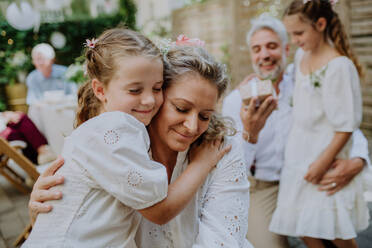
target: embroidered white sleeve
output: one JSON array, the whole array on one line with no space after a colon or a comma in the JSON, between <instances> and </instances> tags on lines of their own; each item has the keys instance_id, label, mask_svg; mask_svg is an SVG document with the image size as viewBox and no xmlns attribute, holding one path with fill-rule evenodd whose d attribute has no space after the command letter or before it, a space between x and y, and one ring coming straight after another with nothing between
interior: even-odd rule
<instances>
[{"instance_id":1,"label":"embroidered white sleeve","mask_svg":"<svg viewBox=\"0 0 372 248\"><path fill-rule=\"evenodd\" d=\"M75 148L72 153L74 160L83 167L97 185L97 187L102 188L126 205L135 209L142 209L150 206L164 199L167 194L168 181L164 166L156 162L151 160L148 154L149 140L145 127L133 117L120 112L106 112L88 121L76 130L79 137L76 141Z\"/></svg>"},{"instance_id":2,"label":"embroidered white sleeve","mask_svg":"<svg viewBox=\"0 0 372 248\"><path fill-rule=\"evenodd\" d=\"M209 177L203 187L201 198L199 202L200 206L199 219L199 232L193 247L252 247L246 239L246 235L248 228L249 187L249 183L247 179L246 171L246 167L243 162L241 148L238 143L234 142L232 150L220 161L216 168Z\"/></svg>"},{"instance_id":3,"label":"embroidered white sleeve","mask_svg":"<svg viewBox=\"0 0 372 248\"><path fill-rule=\"evenodd\" d=\"M331 61L328 65L325 73L323 86L321 84L322 94L322 104L327 118L335 131L342 132L352 132L358 128L361 122L362 116L362 100L358 73L352 61L345 57L341 57L336 60Z\"/></svg>"}]
</instances>

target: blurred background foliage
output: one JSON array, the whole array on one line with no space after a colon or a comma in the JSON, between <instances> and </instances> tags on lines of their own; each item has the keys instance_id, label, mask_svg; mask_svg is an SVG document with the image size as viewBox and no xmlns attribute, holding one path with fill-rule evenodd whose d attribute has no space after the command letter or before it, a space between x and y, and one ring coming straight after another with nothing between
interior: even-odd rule
<instances>
[{"instance_id":1,"label":"blurred background foliage","mask_svg":"<svg viewBox=\"0 0 372 248\"><path fill-rule=\"evenodd\" d=\"M66 39L66 45L60 49L55 49L56 53L56 64L69 65L73 63L77 57L81 56L85 40L98 36L106 29L118 26L125 26L135 30L136 20L136 6L132 0L119 0L119 10L113 15L101 14L94 18L89 15L89 6L86 0L73 0L70 7L74 11L73 15L69 15L63 22L47 23L42 23L38 31L34 32L32 29L24 31L16 30L8 24L3 15L0 16L0 112L6 108L6 97L4 93L4 86L13 83L17 81L17 73L21 70L27 74L34 69L31 60L31 51L34 46L43 42L50 43L51 34L56 31L62 33ZM16 54L20 54L23 53L27 58L24 63L16 65L13 62Z\"/></svg>"}]
</instances>

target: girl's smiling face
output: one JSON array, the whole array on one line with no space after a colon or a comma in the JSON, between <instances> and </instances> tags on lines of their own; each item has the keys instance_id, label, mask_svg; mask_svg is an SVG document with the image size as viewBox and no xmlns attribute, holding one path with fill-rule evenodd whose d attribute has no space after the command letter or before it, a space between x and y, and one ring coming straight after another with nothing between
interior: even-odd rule
<instances>
[{"instance_id":1,"label":"girl's smiling face","mask_svg":"<svg viewBox=\"0 0 372 248\"><path fill-rule=\"evenodd\" d=\"M283 22L291 38L291 42L296 45L300 47L305 51L310 51L315 49L319 44L324 37L324 28L325 30L324 22L324 18L319 18L316 24L312 24L310 20L306 21L304 18L300 18L300 14L294 14L292 15L288 15L284 17Z\"/></svg>"},{"instance_id":2,"label":"girl's smiling face","mask_svg":"<svg viewBox=\"0 0 372 248\"><path fill-rule=\"evenodd\" d=\"M163 62L159 59L152 59L140 56L120 58L116 64L116 71L114 75L107 85L107 86L95 79L92 82L95 93L102 103L102 111L106 112L111 111L119 111L127 113L133 116L145 125L149 124L153 117L158 111L163 101L163 94L162 90L163 80Z\"/></svg>"}]
</instances>

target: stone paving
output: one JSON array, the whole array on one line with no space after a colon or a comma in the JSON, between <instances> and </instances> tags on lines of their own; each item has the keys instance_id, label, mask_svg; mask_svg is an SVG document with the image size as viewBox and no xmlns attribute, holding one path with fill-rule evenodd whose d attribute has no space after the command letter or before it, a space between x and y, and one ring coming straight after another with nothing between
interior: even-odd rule
<instances>
[{"instance_id":1,"label":"stone paving","mask_svg":"<svg viewBox=\"0 0 372 248\"><path fill-rule=\"evenodd\" d=\"M0 248L9 248L14 247L13 244L17 237L27 225L29 221L27 206L29 198L29 196L23 194L18 191L0 174Z\"/></svg>"},{"instance_id":2,"label":"stone paving","mask_svg":"<svg viewBox=\"0 0 372 248\"><path fill-rule=\"evenodd\" d=\"M0 175L0 248L10 248L14 247L13 244L17 237L22 231L29 222L28 212L27 207L29 196L23 194L19 192L11 185L6 181L4 177ZM370 225L368 229L359 234L357 240L359 248L372 248L372 225ZM290 241L291 247L296 248L305 248L306 246L298 239L292 239L291 237ZM370 214L372 217L372 192L367 195L369 203Z\"/></svg>"}]
</instances>

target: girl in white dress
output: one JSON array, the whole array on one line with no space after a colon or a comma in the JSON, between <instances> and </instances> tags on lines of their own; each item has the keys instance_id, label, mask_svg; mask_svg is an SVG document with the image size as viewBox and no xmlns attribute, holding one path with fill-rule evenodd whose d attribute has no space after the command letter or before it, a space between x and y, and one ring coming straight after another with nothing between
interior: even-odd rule
<instances>
[{"instance_id":1,"label":"girl in white dress","mask_svg":"<svg viewBox=\"0 0 372 248\"><path fill-rule=\"evenodd\" d=\"M168 187L167 173L164 166L150 159L148 154L150 143L145 126L149 124L163 102L163 65L159 50L145 37L134 31L119 28L106 31L97 40L87 41L86 62L88 75L91 80L81 87L78 94L79 106L77 117L78 128L66 139L62 155L66 164L56 173L66 178L65 184L59 187L65 195L61 201L55 201L53 212L39 215L31 233L23 247L136 247L134 238L142 216L158 224L165 223L178 214L193 196L210 171L231 147L222 147L220 140L205 142L191 153L193 158L184 173Z\"/></svg>"},{"instance_id":2,"label":"girl in white dress","mask_svg":"<svg viewBox=\"0 0 372 248\"><path fill-rule=\"evenodd\" d=\"M325 191L318 191L319 183L326 171L331 170L331 164L336 158L347 159L349 155L351 133L359 126L362 116L362 106L359 79L361 68L352 52L346 35L337 13L333 11L331 1L325 0L313 0L307 1L297 0L292 2L285 12L284 23L292 38L292 42L300 47L295 56L296 79L293 103L294 118L285 153L285 164L281 176L278 203L271 222L270 230L279 234L302 237L308 247L324 247L320 239L331 240L338 247L356 247L355 237L357 232L368 227L369 216L368 209L363 197L363 182L360 175L356 176L350 183L341 190L333 195L327 195Z\"/></svg>"}]
</instances>

